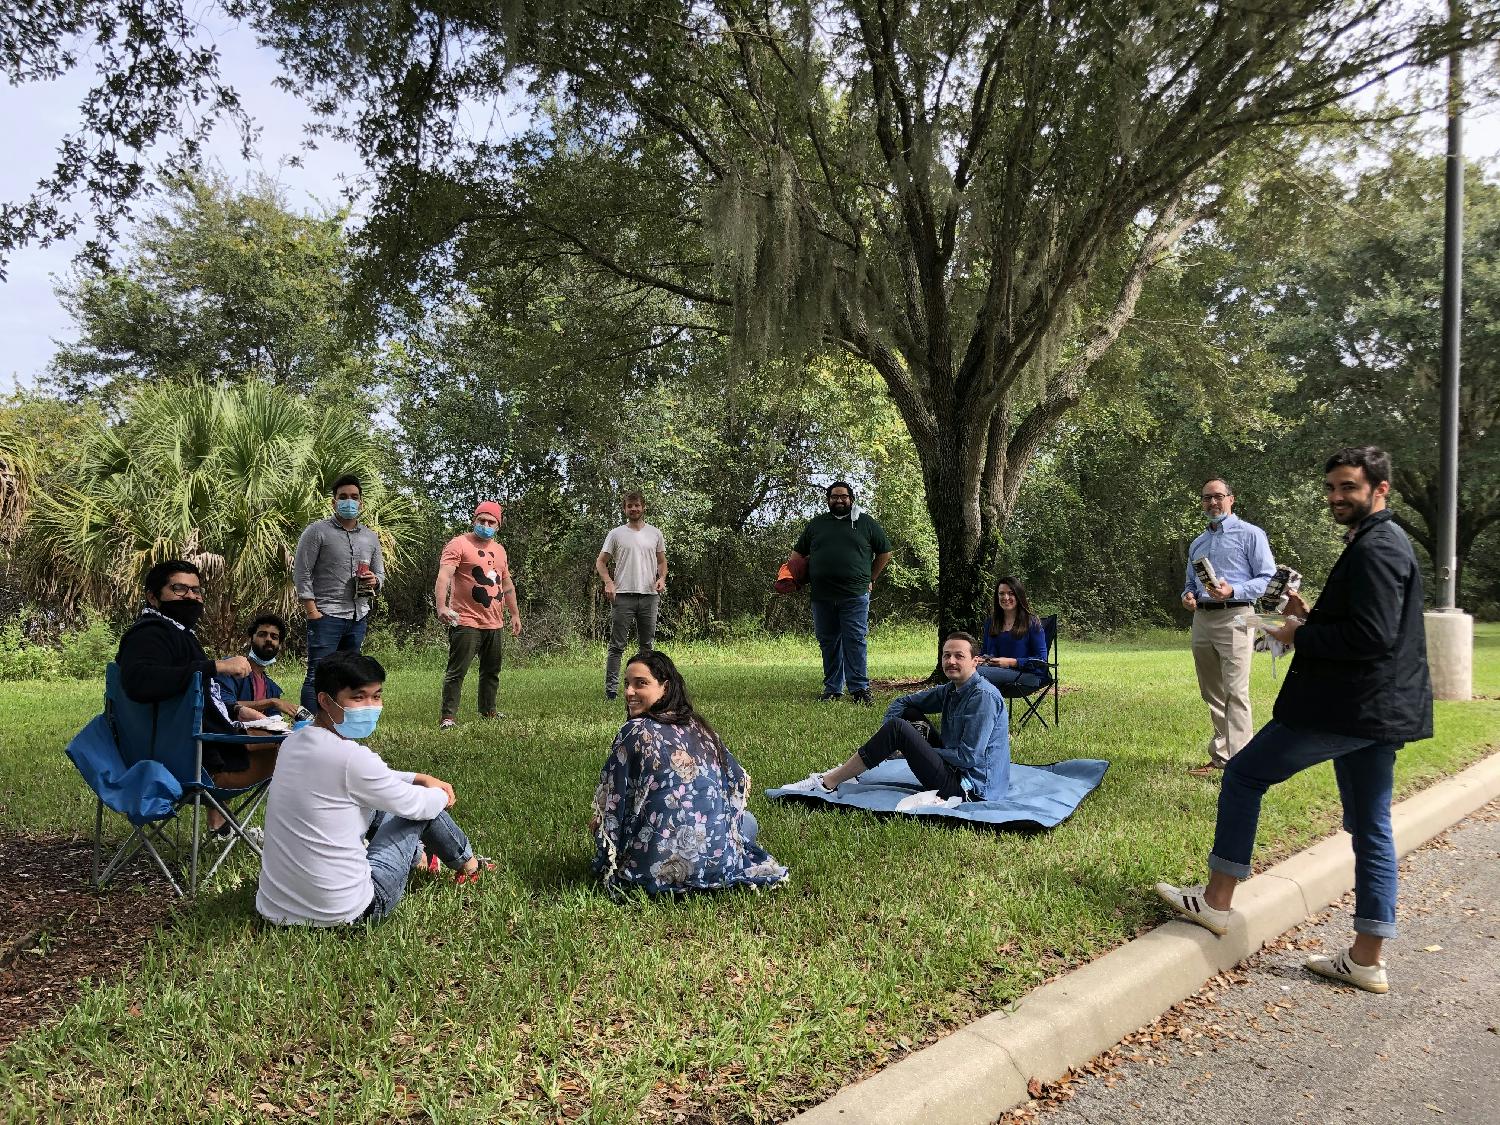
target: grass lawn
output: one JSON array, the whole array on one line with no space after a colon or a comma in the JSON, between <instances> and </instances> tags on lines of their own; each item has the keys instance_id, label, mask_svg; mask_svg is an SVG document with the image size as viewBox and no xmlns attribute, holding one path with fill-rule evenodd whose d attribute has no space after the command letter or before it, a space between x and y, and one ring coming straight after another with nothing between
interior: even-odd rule
<instances>
[{"instance_id":1,"label":"grass lawn","mask_svg":"<svg viewBox=\"0 0 1500 1125\"><path fill-rule=\"evenodd\" d=\"M1148 892L1155 879L1202 877L1217 788L1184 772L1203 759L1208 717L1198 697L1185 633L1115 643L1063 643L1063 724L1051 732L1032 727L1013 744L1018 762L1101 756L1113 763L1102 785L1061 828L1035 835L996 833L752 801L766 847L793 870L789 888L670 903L612 903L590 883L587 817L600 763L623 713L600 699L601 661L506 669L500 706L511 716L486 725L474 720L471 675L459 732L437 733L438 667L396 670L374 745L393 765L436 773L457 787L456 818L501 869L473 889L441 884L415 889L392 921L360 934L270 931L253 920L255 868L244 859L160 934L135 972L93 982L62 1017L26 1034L0 1056L6 1120L239 1120L258 1116L331 1121L775 1121L830 1095L840 1086L1154 925L1163 915ZM674 649L699 704L762 789L835 763L873 729L880 712L819 703L816 646L805 641ZM0 833L79 833L92 824L92 798L61 752L69 736L98 709L100 684L0 684ZM1476 690L1490 699L1437 706L1437 738L1405 749L1397 761L1401 794L1482 757L1500 738L1500 626L1476 637ZM1321 767L1272 792L1261 824L1264 859L1287 854L1337 827L1332 769ZM931 666L929 634L876 632L871 669L876 676L919 675ZM1256 721L1268 719L1275 687L1265 658L1256 659Z\"/></svg>"}]
</instances>

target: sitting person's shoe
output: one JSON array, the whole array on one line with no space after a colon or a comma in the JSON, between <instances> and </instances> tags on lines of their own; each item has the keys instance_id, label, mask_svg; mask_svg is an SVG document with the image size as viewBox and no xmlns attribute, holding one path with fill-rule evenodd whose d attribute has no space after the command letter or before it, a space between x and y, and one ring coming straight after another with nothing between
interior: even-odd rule
<instances>
[{"instance_id":1,"label":"sitting person's shoe","mask_svg":"<svg viewBox=\"0 0 1500 1125\"><path fill-rule=\"evenodd\" d=\"M843 692L833 692L825 690L819 697L819 701L823 702L840 701L843 697Z\"/></svg>"},{"instance_id":2,"label":"sitting person's shoe","mask_svg":"<svg viewBox=\"0 0 1500 1125\"><path fill-rule=\"evenodd\" d=\"M1188 920L1195 922L1219 936L1226 935L1233 910L1218 910L1209 906L1204 899L1204 886L1197 886L1180 888L1164 882L1155 884L1155 893L1180 916Z\"/></svg>"},{"instance_id":3,"label":"sitting person's shoe","mask_svg":"<svg viewBox=\"0 0 1500 1125\"><path fill-rule=\"evenodd\" d=\"M444 717L440 722L440 731L446 731L456 729L457 725L456 720L451 717Z\"/></svg>"},{"instance_id":4,"label":"sitting person's shoe","mask_svg":"<svg viewBox=\"0 0 1500 1125\"><path fill-rule=\"evenodd\" d=\"M1388 979L1384 960L1372 965L1361 965L1353 961L1350 950L1345 950L1335 955L1315 954L1308 957L1304 963L1306 969L1320 976L1352 985L1363 990L1378 994L1388 993Z\"/></svg>"},{"instance_id":5,"label":"sitting person's shoe","mask_svg":"<svg viewBox=\"0 0 1500 1125\"><path fill-rule=\"evenodd\" d=\"M909 795L902 799L895 807L895 812L911 812L926 808L953 808L962 803L962 798L956 796L947 798L940 797L936 790L928 790Z\"/></svg>"},{"instance_id":6,"label":"sitting person's shoe","mask_svg":"<svg viewBox=\"0 0 1500 1125\"><path fill-rule=\"evenodd\" d=\"M866 706L873 706L873 701L872 696L869 690L852 692L849 697L851 703Z\"/></svg>"},{"instance_id":7,"label":"sitting person's shoe","mask_svg":"<svg viewBox=\"0 0 1500 1125\"><path fill-rule=\"evenodd\" d=\"M820 771L811 774L804 780L782 787L783 791L791 793L802 793L812 795L831 795L834 791L823 785L823 775Z\"/></svg>"},{"instance_id":8,"label":"sitting person's shoe","mask_svg":"<svg viewBox=\"0 0 1500 1125\"><path fill-rule=\"evenodd\" d=\"M618 697L618 691L606 690L604 694L604 699L607 701L615 701Z\"/></svg>"},{"instance_id":9,"label":"sitting person's shoe","mask_svg":"<svg viewBox=\"0 0 1500 1125\"><path fill-rule=\"evenodd\" d=\"M476 856L477 865L473 871L465 873L460 871L455 876L455 883L461 885L479 882L484 874L494 871L496 867L495 861L486 856Z\"/></svg>"},{"instance_id":10,"label":"sitting person's shoe","mask_svg":"<svg viewBox=\"0 0 1500 1125\"><path fill-rule=\"evenodd\" d=\"M263 848L265 839L264 830L257 826L249 826L241 829L241 834L244 839L252 843L258 848ZM229 825L225 823L212 830L212 835L219 840L228 840L232 833Z\"/></svg>"}]
</instances>

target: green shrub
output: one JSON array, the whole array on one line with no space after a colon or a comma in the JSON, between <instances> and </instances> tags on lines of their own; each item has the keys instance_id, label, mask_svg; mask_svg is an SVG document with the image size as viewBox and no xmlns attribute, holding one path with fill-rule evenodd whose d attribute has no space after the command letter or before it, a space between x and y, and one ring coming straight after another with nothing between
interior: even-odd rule
<instances>
[{"instance_id":1,"label":"green shrub","mask_svg":"<svg viewBox=\"0 0 1500 1125\"><path fill-rule=\"evenodd\" d=\"M113 659L118 648L118 639L103 618L90 615L84 628L66 632L59 638L57 658L61 675L73 679L99 679L103 676L105 665Z\"/></svg>"},{"instance_id":2,"label":"green shrub","mask_svg":"<svg viewBox=\"0 0 1500 1125\"><path fill-rule=\"evenodd\" d=\"M57 678L60 668L58 654L47 646L34 643L27 636L18 618L0 626L0 681L47 679Z\"/></svg>"}]
</instances>

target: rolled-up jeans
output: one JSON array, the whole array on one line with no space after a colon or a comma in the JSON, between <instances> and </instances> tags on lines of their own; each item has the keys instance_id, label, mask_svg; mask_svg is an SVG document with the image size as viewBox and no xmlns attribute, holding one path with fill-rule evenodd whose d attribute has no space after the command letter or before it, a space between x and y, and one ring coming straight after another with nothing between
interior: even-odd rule
<instances>
[{"instance_id":1,"label":"rolled-up jeans","mask_svg":"<svg viewBox=\"0 0 1500 1125\"><path fill-rule=\"evenodd\" d=\"M468 839L447 812L443 811L430 821L419 821L377 811L370 824L367 855L375 894L361 921L377 921L394 912L405 893L418 845L422 845L450 869L459 870L474 855Z\"/></svg>"},{"instance_id":2,"label":"rolled-up jeans","mask_svg":"<svg viewBox=\"0 0 1500 1125\"><path fill-rule=\"evenodd\" d=\"M867 594L828 600L811 600L814 631L821 651L824 674L824 690L826 694L865 693L869 691L867 664L868 614L871 597Z\"/></svg>"},{"instance_id":3,"label":"rolled-up jeans","mask_svg":"<svg viewBox=\"0 0 1500 1125\"><path fill-rule=\"evenodd\" d=\"M1332 761L1343 809L1343 827L1351 834L1355 861L1355 931L1381 938L1396 937L1397 859L1390 817L1394 761L1402 743L1382 743L1368 738L1291 727L1272 719L1226 764L1221 781L1214 845L1208 861L1210 868L1242 880L1249 877L1262 797L1270 787L1322 761Z\"/></svg>"}]
</instances>

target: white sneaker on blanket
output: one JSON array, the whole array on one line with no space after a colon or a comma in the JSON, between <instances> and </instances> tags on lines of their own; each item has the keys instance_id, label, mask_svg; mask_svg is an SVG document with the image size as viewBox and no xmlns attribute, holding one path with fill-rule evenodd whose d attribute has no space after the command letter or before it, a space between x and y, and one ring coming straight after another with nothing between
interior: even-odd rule
<instances>
[{"instance_id":1,"label":"white sneaker on blanket","mask_svg":"<svg viewBox=\"0 0 1500 1125\"><path fill-rule=\"evenodd\" d=\"M823 775L820 771L811 774L804 780L782 787L782 792L826 796L830 795L834 792L823 785Z\"/></svg>"},{"instance_id":2,"label":"white sneaker on blanket","mask_svg":"<svg viewBox=\"0 0 1500 1125\"><path fill-rule=\"evenodd\" d=\"M957 796L946 798L939 797L937 790L929 790L910 795L902 799L895 807L896 812L910 812L926 808L953 808L960 804L962 799Z\"/></svg>"}]
</instances>

